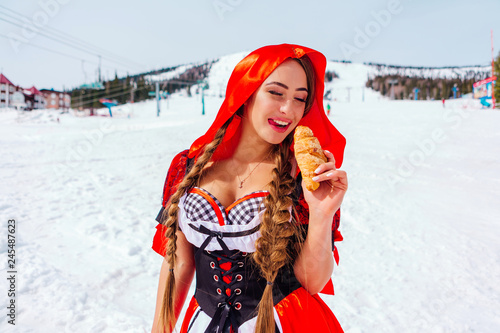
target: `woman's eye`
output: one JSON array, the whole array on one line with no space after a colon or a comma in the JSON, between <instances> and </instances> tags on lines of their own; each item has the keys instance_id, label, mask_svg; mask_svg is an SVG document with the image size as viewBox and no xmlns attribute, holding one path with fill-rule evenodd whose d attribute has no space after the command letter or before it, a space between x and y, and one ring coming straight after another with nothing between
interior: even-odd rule
<instances>
[{"instance_id":1,"label":"woman's eye","mask_svg":"<svg viewBox=\"0 0 500 333\"><path fill-rule=\"evenodd\" d=\"M298 98L295 99L303 103L307 102L306 101L306 99Z\"/></svg>"},{"instance_id":2,"label":"woman's eye","mask_svg":"<svg viewBox=\"0 0 500 333\"><path fill-rule=\"evenodd\" d=\"M269 93L273 95L280 96L284 95L283 94L275 91L270 90Z\"/></svg>"}]
</instances>

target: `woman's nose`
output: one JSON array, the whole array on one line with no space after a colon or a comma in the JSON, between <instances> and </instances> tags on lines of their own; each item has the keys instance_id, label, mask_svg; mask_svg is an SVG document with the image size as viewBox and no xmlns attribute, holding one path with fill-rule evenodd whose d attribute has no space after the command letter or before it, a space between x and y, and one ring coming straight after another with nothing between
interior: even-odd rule
<instances>
[{"instance_id":1,"label":"woman's nose","mask_svg":"<svg viewBox=\"0 0 500 333\"><path fill-rule=\"evenodd\" d=\"M292 105L292 101L286 99L284 100L283 100L280 106L280 109L281 113L286 114L290 112Z\"/></svg>"}]
</instances>

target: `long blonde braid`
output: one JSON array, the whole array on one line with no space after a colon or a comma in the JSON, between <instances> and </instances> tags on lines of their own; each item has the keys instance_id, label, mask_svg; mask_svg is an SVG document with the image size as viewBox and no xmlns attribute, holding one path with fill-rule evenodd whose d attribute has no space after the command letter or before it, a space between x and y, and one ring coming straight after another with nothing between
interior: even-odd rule
<instances>
[{"instance_id":1,"label":"long blonde braid","mask_svg":"<svg viewBox=\"0 0 500 333\"><path fill-rule=\"evenodd\" d=\"M267 282L259 307L256 328L256 333L263 333L274 332L275 326L273 311L272 285L280 269L294 260L288 248L294 238L299 241L303 238L294 218L290 224L290 207L293 207L291 197L287 195L294 190L295 181L291 174L290 147L293 141L293 131L281 144L274 147L275 167L273 171L273 179L270 184L270 193L264 201L265 212L263 216L260 230L261 236L256 242L256 251L252 257L261 270L261 275ZM184 179L171 199L169 209L164 211L162 219L167 227L166 237L169 239L166 254L170 269L168 276L159 319L160 325L165 330L168 324L168 332L172 331L175 324L174 303L175 277L172 269L175 265L176 255L176 234L178 227L177 218L178 204L180 199L188 189L194 186L201 176L204 168L221 142L233 116L219 129L213 141L206 146L204 151L198 159L192 169ZM315 73L310 59L305 56L299 59L293 59L300 63L306 73L309 91L305 109L306 114L314 104L315 88ZM237 114L241 115L243 110L239 110Z\"/></svg>"},{"instance_id":2,"label":"long blonde braid","mask_svg":"<svg viewBox=\"0 0 500 333\"><path fill-rule=\"evenodd\" d=\"M164 210L162 217L162 222L167 228L165 236L168 240L166 252L167 261L169 265L169 272L167 276L166 286L159 317L159 326L168 332L172 332L176 321L174 310L175 278L173 269L176 263L176 247L178 224L177 218L178 212L178 205L181 198L189 189L196 185L203 172L204 168L211 158L213 154L222 141L227 129L233 118L232 116L217 132L212 142L206 145L202 153L197 159L192 168L179 185L176 191L169 200L169 208Z\"/></svg>"},{"instance_id":3,"label":"long blonde braid","mask_svg":"<svg viewBox=\"0 0 500 333\"><path fill-rule=\"evenodd\" d=\"M262 219L260 231L261 235L256 242L256 251L253 255L253 259L260 268L261 275L267 282L259 307L256 328L256 333L261 333L274 332L275 325L273 311L273 307L272 286L280 268L291 263L293 259L288 248L293 237L300 238L300 233L298 228L294 221L290 221L291 214L289 210L292 205L292 198L286 194L291 194L294 188L295 181L291 174L291 164L289 160L290 150L290 146L293 140L293 131L280 145L275 147L274 152L276 166L273 171L273 179L270 184L270 193L264 201L265 211Z\"/></svg>"},{"instance_id":4,"label":"long blonde braid","mask_svg":"<svg viewBox=\"0 0 500 333\"><path fill-rule=\"evenodd\" d=\"M252 257L256 264L260 267L261 275L267 282L259 306L255 333L262 333L274 332L275 328L273 309L273 303L272 290L275 279L280 269L286 265L292 264L295 257L300 251L304 239L303 230L298 227L296 213L293 207L293 199L288 195L294 191L295 181L291 174L292 166L290 160L290 147L293 142L293 132L279 145L274 147L275 167L273 171L273 179L270 184L270 193L264 201L265 212L262 219L260 231L262 236L256 241L256 251ZM313 106L316 93L315 72L311 62L307 55L300 58L294 58L302 67L306 73L308 89L308 95L305 106L304 115L308 113ZM288 211L292 208L292 214Z\"/></svg>"}]
</instances>

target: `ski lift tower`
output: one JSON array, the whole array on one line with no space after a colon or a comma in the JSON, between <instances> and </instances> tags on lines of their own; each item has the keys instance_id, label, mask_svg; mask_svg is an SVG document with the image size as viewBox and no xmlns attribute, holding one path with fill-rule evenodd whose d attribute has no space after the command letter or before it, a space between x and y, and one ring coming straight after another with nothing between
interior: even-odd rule
<instances>
[{"instance_id":1,"label":"ski lift tower","mask_svg":"<svg viewBox=\"0 0 500 333\"><path fill-rule=\"evenodd\" d=\"M208 83L208 82L204 80L201 80L196 82L201 85L201 90L202 90L201 94L202 106L202 115L205 115L205 90L209 88Z\"/></svg>"}]
</instances>

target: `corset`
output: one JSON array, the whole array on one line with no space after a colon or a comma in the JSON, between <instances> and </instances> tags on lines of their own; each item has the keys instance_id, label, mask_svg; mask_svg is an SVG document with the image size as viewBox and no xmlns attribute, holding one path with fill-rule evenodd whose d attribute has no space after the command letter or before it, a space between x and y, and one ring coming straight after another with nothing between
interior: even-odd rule
<instances>
[{"instance_id":1,"label":"corset","mask_svg":"<svg viewBox=\"0 0 500 333\"><path fill-rule=\"evenodd\" d=\"M223 332L231 326L236 333L241 324L257 315L259 303L266 285L266 280L261 277L259 268L251 258L251 253L255 251L255 242L260 235L259 231L261 211L257 213L243 225L237 223L227 224L221 224L217 214L213 214L213 219L193 219L194 213L189 213L192 205L190 195L198 194L194 191L182 197L179 203L179 226L190 243L194 245L195 251L196 285L195 297L201 309L212 318L210 323L205 332ZM273 301L275 305L292 292L301 286L293 273L293 266L281 268L273 285ZM205 217L210 216L208 212L201 213L204 208L198 207L195 214L201 214Z\"/></svg>"}]
</instances>

